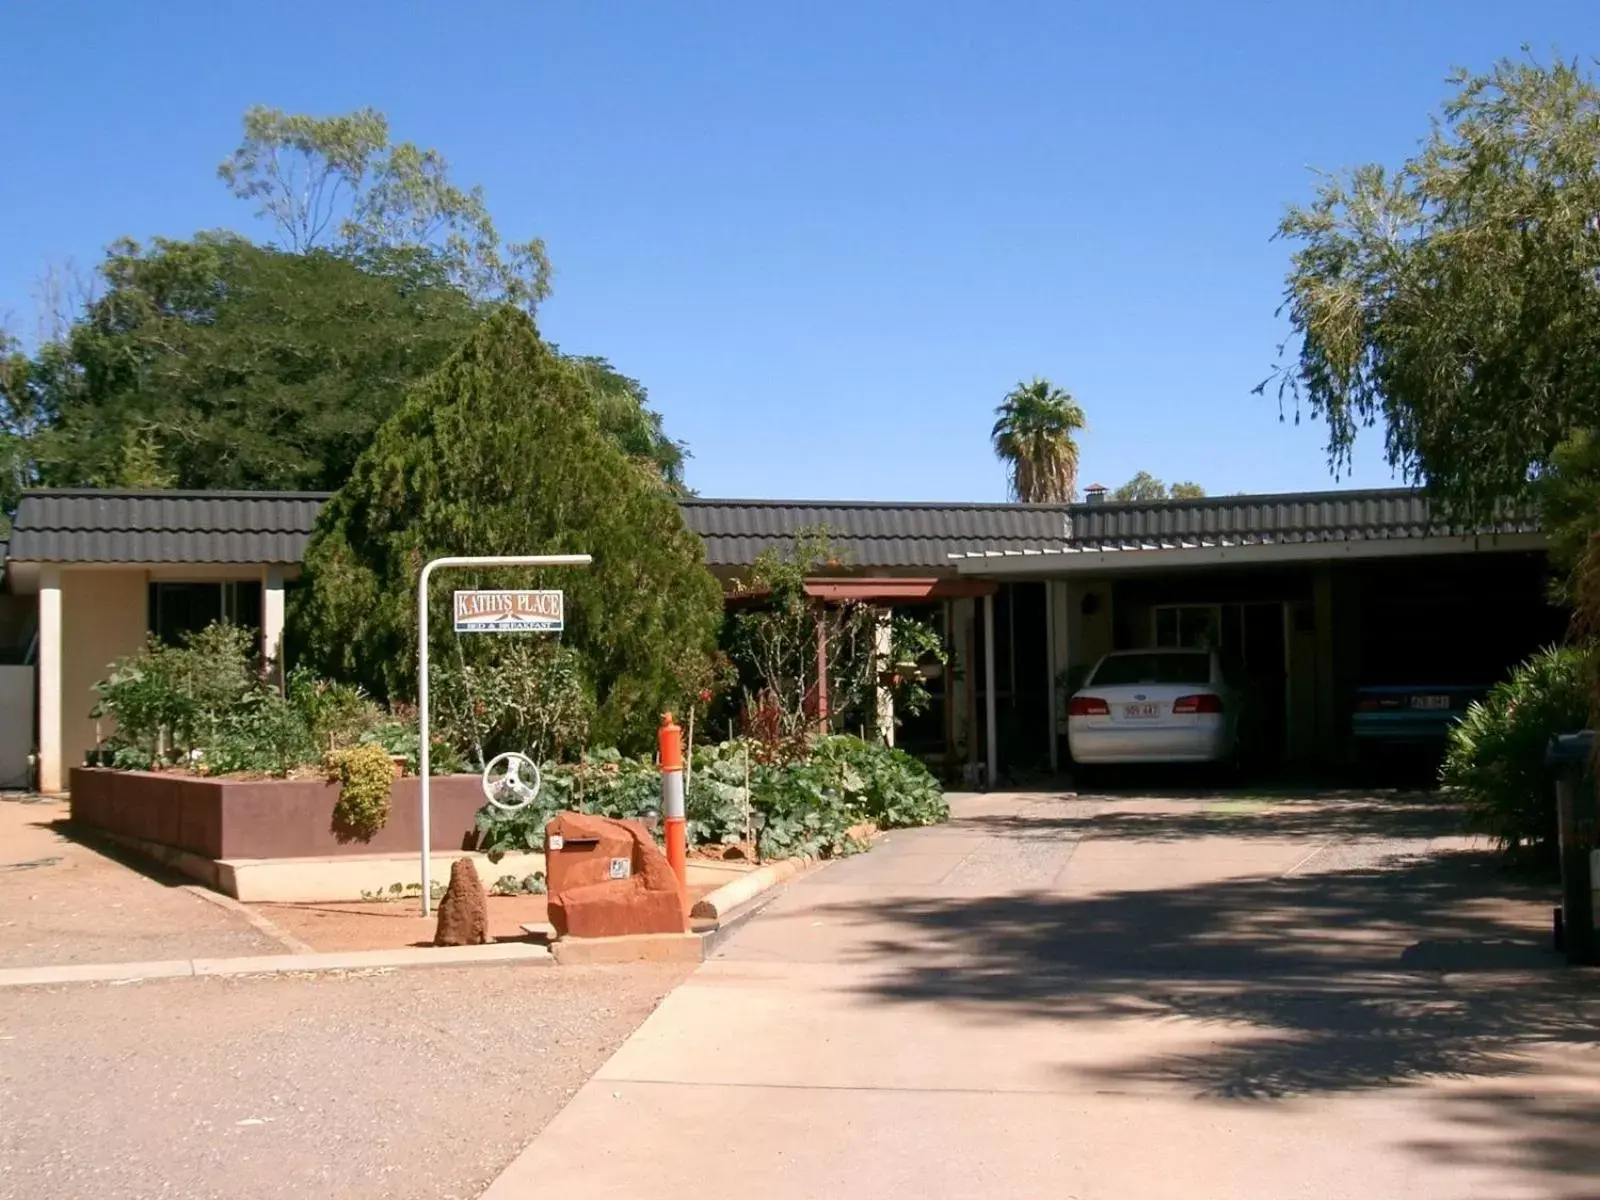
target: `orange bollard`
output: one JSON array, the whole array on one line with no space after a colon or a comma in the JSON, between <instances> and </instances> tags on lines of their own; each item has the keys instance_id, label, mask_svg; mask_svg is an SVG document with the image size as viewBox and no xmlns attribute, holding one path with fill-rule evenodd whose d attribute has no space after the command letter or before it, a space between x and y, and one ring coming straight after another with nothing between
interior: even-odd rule
<instances>
[{"instance_id":1,"label":"orange bollard","mask_svg":"<svg viewBox=\"0 0 1600 1200\"><path fill-rule=\"evenodd\" d=\"M664 714L658 737L660 765L662 776L661 789L666 858L682 890L684 902L688 906L686 847L686 830L682 731L669 712Z\"/></svg>"}]
</instances>

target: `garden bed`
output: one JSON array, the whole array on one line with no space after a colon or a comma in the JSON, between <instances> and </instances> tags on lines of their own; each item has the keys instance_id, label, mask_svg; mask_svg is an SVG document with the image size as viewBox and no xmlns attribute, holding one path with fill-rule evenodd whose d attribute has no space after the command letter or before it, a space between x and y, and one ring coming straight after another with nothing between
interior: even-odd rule
<instances>
[{"instance_id":1,"label":"garden bed","mask_svg":"<svg viewBox=\"0 0 1600 1200\"><path fill-rule=\"evenodd\" d=\"M161 846L211 860L245 860L417 853L420 846L420 780L414 776L395 779L387 823L368 841L341 839L333 827L333 809L339 795L339 785L318 779L229 780L172 772L125 771L84 767L71 771L71 821L91 830ZM471 850L477 845L476 815L484 802L479 777L475 775L436 776L431 783L430 848L436 852Z\"/></svg>"}]
</instances>

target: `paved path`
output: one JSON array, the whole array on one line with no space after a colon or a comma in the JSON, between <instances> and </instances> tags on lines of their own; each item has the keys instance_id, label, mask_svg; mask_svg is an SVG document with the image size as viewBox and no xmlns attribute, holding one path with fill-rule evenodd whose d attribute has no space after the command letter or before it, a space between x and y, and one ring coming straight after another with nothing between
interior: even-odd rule
<instances>
[{"instance_id":1,"label":"paved path","mask_svg":"<svg viewBox=\"0 0 1600 1200\"><path fill-rule=\"evenodd\" d=\"M999 795L958 799L950 826L891 835L874 853L827 867L790 888L664 1002L485 1195L491 1200L544 1196L807 1200L817 1197L1048 1197L1054 1200L1386 1200L1591 1200L1600 1195L1600 993L1595 974L1558 971L1541 948L1550 895L1508 883L1483 855L1446 836L1453 816L1430 805L1336 797L1300 801L1087 799Z\"/></svg>"},{"instance_id":2,"label":"paved path","mask_svg":"<svg viewBox=\"0 0 1600 1200\"><path fill-rule=\"evenodd\" d=\"M32 967L74 964L117 963L284 953L285 945L252 925L244 912L204 897L187 880L144 863L123 864L110 846L89 847L66 835L67 805L64 801L0 796L0 967Z\"/></svg>"}]
</instances>

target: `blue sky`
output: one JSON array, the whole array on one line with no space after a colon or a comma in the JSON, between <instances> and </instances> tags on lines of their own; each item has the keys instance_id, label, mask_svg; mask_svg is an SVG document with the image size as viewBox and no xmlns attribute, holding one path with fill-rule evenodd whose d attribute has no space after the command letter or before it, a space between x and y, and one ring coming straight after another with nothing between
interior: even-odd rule
<instances>
[{"instance_id":1,"label":"blue sky","mask_svg":"<svg viewBox=\"0 0 1600 1200\"><path fill-rule=\"evenodd\" d=\"M23 334L32 328L32 283L50 262L93 264L108 241L222 226L267 235L213 176L251 103L325 114L371 104L389 114L395 136L442 149L459 181L482 183L503 235L545 237L556 267L555 292L539 314L543 331L569 351L602 354L647 385L672 434L690 442L689 483L707 495L1000 500L1005 479L986 442L994 404L1015 380L1041 373L1073 391L1088 412L1082 475L1114 486L1141 468L1224 492L1328 487L1322 429L1279 422L1276 401L1252 395L1286 330L1275 315L1289 248L1268 239L1286 203L1310 196L1313 169L1403 158L1424 134L1453 64L1482 67L1528 43L1542 56L1600 51L1600 8L1590 0L1378 3L628 3L120 5L55 2L0 9L0 110L7 114L0 202L0 309ZM1347 485L1386 486L1392 479L1371 436Z\"/></svg>"}]
</instances>

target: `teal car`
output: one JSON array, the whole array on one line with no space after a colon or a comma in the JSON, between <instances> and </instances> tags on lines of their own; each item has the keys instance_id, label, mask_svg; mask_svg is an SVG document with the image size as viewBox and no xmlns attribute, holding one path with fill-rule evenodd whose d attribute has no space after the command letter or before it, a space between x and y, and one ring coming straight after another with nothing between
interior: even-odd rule
<instances>
[{"instance_id":1,"label":"teal car","mask_svg":"<svg viewBox=\"0 0 1600 1200\"><path fill-rule=\"evenodd\" d=\"M1357 747L1399 746L1443 746L1451 727L1462 719L1471 704L1484 698L1490 689L1487 685L1427 685L1383 685L1357 688L1354 698L1351 732Z\"/></svg>"}]
</instances>

